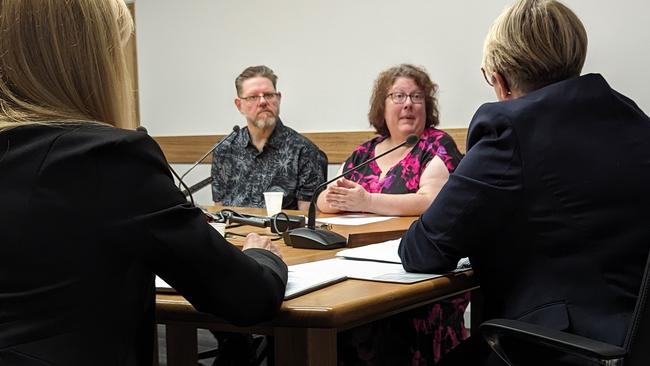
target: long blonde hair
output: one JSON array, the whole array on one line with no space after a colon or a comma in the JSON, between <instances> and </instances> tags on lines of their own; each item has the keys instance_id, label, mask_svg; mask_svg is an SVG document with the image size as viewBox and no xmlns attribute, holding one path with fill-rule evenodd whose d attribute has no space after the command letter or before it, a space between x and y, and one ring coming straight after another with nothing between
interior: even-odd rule
<instances>
[{"instance_id":1,"label":"long blonde hair","mask_svg":"<svg viewBox=\"0 0 650 366\"><path fill-rule=\"evenodd\" d=\"M124 46L133 30L133 20L123 0L0 0L0 130L26 124L56 122L89 121L106 123L119 127L130 126L133 119L133 95L130 86L124 51Z\"/></svg>"},{"instance_id":2,"label":"long blonde hair","mask_svg":"<svg viewBox=\"0 0 650 366\"><path fill-rule=\"evenodd\" d=\"M575 13L557 0L520 0L508 8L497 18L485 40L483 65L489 73L499 72L506 77L510 87L526 93L550 84L573 77L579 76L585 61L588 41L586 31L582 23Z\"/></svg>"}]
</instances>

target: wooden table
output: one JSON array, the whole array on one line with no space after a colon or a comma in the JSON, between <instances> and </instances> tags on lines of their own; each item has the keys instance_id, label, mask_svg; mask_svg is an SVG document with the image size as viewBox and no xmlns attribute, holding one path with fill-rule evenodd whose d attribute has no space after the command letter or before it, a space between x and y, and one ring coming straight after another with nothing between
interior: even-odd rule
<instances>
[{"instance_id":1,"label":"wooden table","mask_svg":"<svg viewBox=\"0 0 650 366\"><path fill-rule=\"evenodd\" d=\"M409 285L355 280L347 280L284 302L279 313L272 321L247 328L235 327L213 316L197 312L181 295L158 293L156 300L157 322L167 326L167 362L168 366L197 364L197 352L196 329L200 328L270 335L274 337L275 365L337 365L337 332L380 319L460 293L478 288L472 271L445 276ZM333 229L357 243L366 243L389 240L400 236L416 218L404 217L384 222L354 227L335 226ZM319 250L297 249L281 244L284 260L290 265L335 257L336 250Z\"/></svg>"},{"instance_id":2,"label":"wooden table","mask_svg":"<svg viewBox=\"0 0 650 366\"><path fill-rule=\"evenodd\" d=\"M342 235L347 238L347 248L356 247L379 242L400 238L403 234L418 217L412 216L406 217L396 217L387 221L376 222L369 224L353 226L341 225L332 225L332 230ZM240 213L263 216L266 215L265 209L253 208L228 208ZM283 210L290 215L303 215L305 212L290 210ZM218 206L212 206L208 208L208 212L216 212L225 207ZM317 218L324 218L338 216L331 214L319 214ZM250 232L257 232L256 228L246 227ZM235 239L234 244L240 244ZM368 214L372 217L377 215Z\"/></svg>"}]
</instances>

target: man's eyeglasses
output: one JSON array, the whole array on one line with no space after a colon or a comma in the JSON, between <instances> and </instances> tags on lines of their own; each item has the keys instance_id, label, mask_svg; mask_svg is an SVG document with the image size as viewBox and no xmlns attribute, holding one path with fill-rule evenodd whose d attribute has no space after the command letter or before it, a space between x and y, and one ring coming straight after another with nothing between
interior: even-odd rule
<instances>
[{"instance_id":1,"label":"man's eyeglasses","mask_svg":"<svg viewBox=\"0 0 650 366\"><path fill-rule=\"evenodd\" d=\"M481 66L481 71L485 80L490 87L494 87L494 85L487 76L485 69L482 67Z\"/></svg>"},{"instance_id":2,"label":"man's eyeglasses","mask_svg":"<svg viewBox=\"0 0 650 366\"><path fill-rule=\"evenodd\" d=\"M264 93L262 94L245 97L240 97L240 99L250 103L259 103L262 97L268 102L271 103L277 101L280 96L280 93Z\"/></svg>"},{"instance_id":3,"label":"man's eyeglasses","mask_svg":"<svg viewBox=\"0 0 650 366\"><path fill-rule=\"evenodd\" d=\"M395 92L393 93L389 93L386 97L390 97L393 103L398 104L402 104L406 102L407 98L410 98L413 104L422 104L425 99L425 95L421 93L408 94L400 92Z\"/></svg>"}]
</instances>

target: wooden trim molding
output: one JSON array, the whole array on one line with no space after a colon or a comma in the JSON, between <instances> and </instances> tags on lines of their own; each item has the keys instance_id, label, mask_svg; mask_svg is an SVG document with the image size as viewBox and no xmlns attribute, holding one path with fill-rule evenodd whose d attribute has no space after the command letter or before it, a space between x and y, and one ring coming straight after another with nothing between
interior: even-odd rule
<instances>
[{"instance_id":1,"label":"wooden trim molding","mask_svg":"<svg viewBox=\"0 0 650 366\"><path fill-rule=\"evenodd\" d=\"M164 136L154 137L162 149L167 159L171 163L194 163L218 141L226 135L215 135L175 136ZM326 153L330 164L342 164L355 148L376 135L374 131L346 131L344 132L319 132L303 133L303 135L312 141L322 150ZM465 154L467 128L450 128L445 130L454 139L460 151ZM209 163L212 161L209 155L203 163Z\"/></svg>"}]
</instances>

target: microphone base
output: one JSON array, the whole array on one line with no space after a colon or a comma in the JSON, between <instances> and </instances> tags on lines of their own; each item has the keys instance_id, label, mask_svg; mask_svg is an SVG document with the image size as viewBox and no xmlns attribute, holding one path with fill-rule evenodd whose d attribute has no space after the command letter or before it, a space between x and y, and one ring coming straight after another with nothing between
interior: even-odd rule
<instances>
[{"instance_id":1,"label":"microphone base","mask_svg":"<svg viewBox=\"0 0 650 366\"><path fill-rule=\"evenodd\" d=\"M310 249L333 249L342 248L347 245L347 239L339 234L332 231L320 229L300 228L292 230L285 234L285 243L295 248Z\"/></svg>"}]
</instances>

